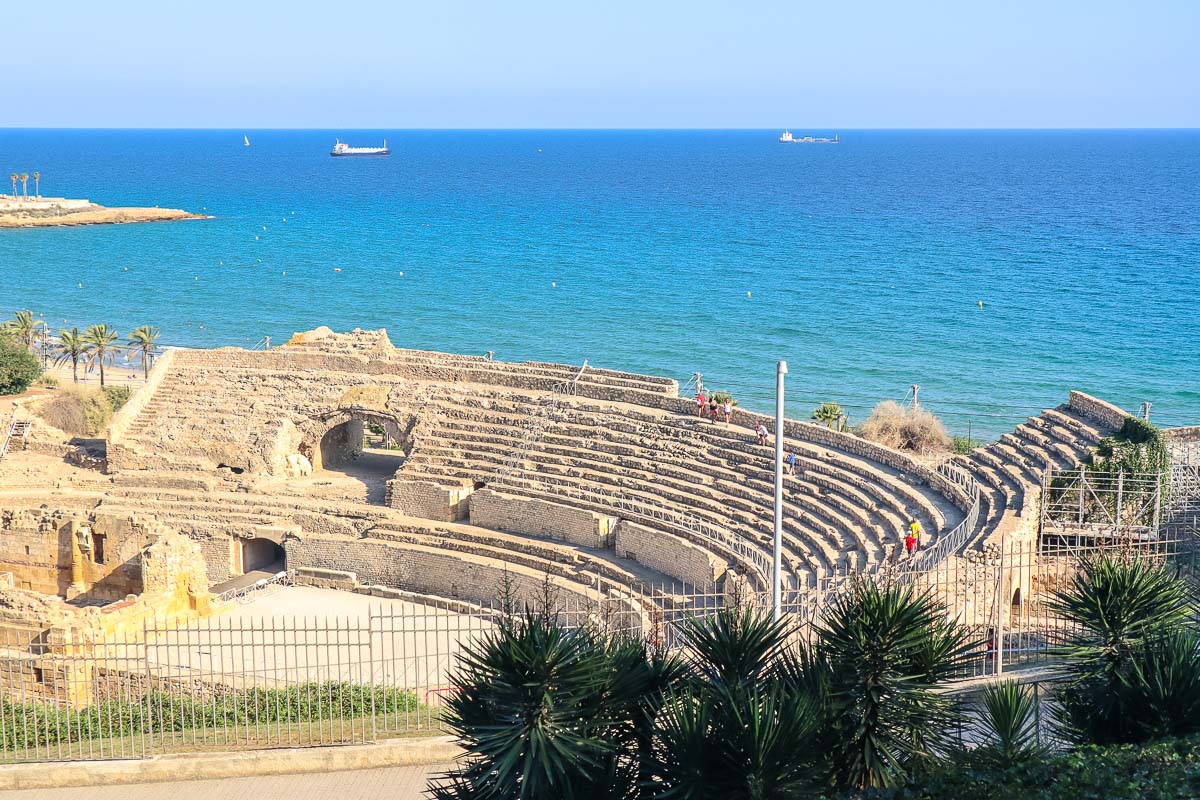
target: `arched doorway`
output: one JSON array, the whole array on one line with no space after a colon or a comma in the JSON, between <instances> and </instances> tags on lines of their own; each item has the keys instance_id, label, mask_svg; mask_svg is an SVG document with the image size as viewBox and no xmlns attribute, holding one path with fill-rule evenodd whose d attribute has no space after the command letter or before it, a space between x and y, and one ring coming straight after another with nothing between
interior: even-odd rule
<instances>
[{"instance_id":1,"label":"arched doorway","mask_svg":"<svg viewBox=\"0 0 1200 800\"><path fill-rule=\"evenodd\" d=\"M241 563L243 574L262 571L272 574L286 570L286 555L284 549L276 542L263 538L240 539Z\"/></svg>"},{"instance_id":2,"label":"arched doorway","mask_svg":"<svg viewBox=\"0 0 1200 800\"><path fill-rule=\"evenodd\" d=\"M311 482L318 485L321 493L383 505L386 499L386 485L407 458L408 432L410 425L402 425L399 419L390 413L362 408L343 408L315 421L299 446L299 452L308 459L312 467Z\"/></svg>"}]
</instances>

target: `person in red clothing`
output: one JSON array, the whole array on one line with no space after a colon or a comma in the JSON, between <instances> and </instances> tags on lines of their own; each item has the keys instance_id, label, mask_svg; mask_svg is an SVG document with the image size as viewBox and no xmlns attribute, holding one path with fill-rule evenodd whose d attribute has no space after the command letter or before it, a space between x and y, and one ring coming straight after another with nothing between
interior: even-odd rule
<instances>
[{"instance_id":1,"label":"person in red clothing","mask_svg":"<svg viewBox=\"0 0 1200 800\"><path fill-rule=\"evenodd\" d=\"M707 398L701 389L696 396L696 401L698 412L698 417L703 418L707 407Z\"/></svg>"},{"instance_id":2,"label":"person in red clothing","mask_svg":"<svg viewBox=\"0 0 1200 800\"><path fill-rule=\"evenodd\" d=\"M909 557L912 557L917 541L915 537L910 532L905 539L905 546Z\"/></svg>"}]
</instances>

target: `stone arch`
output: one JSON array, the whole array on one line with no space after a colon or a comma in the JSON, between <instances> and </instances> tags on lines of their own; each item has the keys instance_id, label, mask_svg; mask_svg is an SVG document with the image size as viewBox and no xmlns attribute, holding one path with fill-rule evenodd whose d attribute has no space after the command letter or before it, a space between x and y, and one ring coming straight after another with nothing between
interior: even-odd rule
<instances>
[{"instance_id":1,"label":"stone arch","mask_svg":"<svg viewBox=\"0 0 1200 800\"><path fill-rule=\"evenodd\" d=\"M315 472L333 463L328 457L334 456L336 460L350 460L361 451L362 432L367 424L381 425L399 445L402 451L408 452L408 435L414 421L411 417L405 418L390 411L361 407L340 407L312 419L301 428L301 437L297 447L298 453L306 458Z\"/></svg>"}]
</instances>

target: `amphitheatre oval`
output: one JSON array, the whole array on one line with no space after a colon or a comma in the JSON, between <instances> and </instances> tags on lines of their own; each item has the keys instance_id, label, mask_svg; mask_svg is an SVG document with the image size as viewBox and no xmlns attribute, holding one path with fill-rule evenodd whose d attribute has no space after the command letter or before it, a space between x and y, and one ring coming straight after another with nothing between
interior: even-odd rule
<instances>
[{"instance_id":1,"label":"amphitheatre oval","mask_svg":"<svg viewBox=\"0 0 1200 800\"><path fill-rule=\"evenodd\" d=\"M73 584L71 571L113 584L113 598L140 584L111 577L86 547L66 561L36 565L34 551L50 553L55 538L89 525L110 531L103 545L134 563L151 529L179 533L195 551L209 586L220 588L252 572L283 567L293 580L359 590L375 587L472 603L494 603L502 590L528 597L551 587L574 597L621 596L634 608L663 610L691 595L742 597L769 592L772 548L774 450L754 436L761 423L774 435L773 419L738 408L729 424L699 418L675 380L578 365L498 362L488 358L397 349L383 331L334 332L322 327L265 352L231 348L171 351L159 360L146 384L113 419L103 456L62 473L61 459L72 447L32 416L33 432L0 468L6 480L0 499L8 541L2 561L18 586L54 594ZM797 466L784 480L783 589L790 599L817 592L842 575L890 569L904 560L904 533L915 520L925 533L923 564L980 550L991 542L1033 540L1044 469L1073 469L1128 416L1120 408L1073 391L1064 403L1030 419L993 444L938 464L807 421L787 420L783 435ZM1029 595L1017 576L1007 594Z\"/></svg>"}]
</instances>

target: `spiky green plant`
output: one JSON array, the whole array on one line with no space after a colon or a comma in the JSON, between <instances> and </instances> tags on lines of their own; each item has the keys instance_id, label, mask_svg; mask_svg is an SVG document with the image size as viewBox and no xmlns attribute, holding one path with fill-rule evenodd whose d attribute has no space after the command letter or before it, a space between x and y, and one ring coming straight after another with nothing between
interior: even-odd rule
<instances>
[{"instance_id":1,"label":"spiky green plant","mask_svg":"<svg viewBox=\"0 0 1200 800\"><path fill-rule=\"evenodd\" d=\"M860 580L832 602L814 652L810 651L799 663L801 678L811 687L824 687L822 747L826 752L825 768L832 784L857 790L897 785L916 766L946 750L957 711L954 701L931 691L939 683L952 677L977 645L957 622L948 620L945 608L928 592L917 592L910 587Z\"/></svg>"},{"instance_id":2,"label":"spiky green plant","mask_svg":"<svg viewBox=\"0 0 1200 800\"><path fill-rule=\"evenodd\" d=\"M690 680L685 688L671 696L659 716L651 781L643 781L645 796L663 800L711 798L755 800L796 797L814 787L816 779L812 741L819 720L811 701L799 685L787 681L781 658L790 627L750 608L730 608L709 617L688 621L683 631L690 653Z\"/></svg>"},{"instance_id":3,"label":"spiky green plant","mask_svg":"<svg viewBox=\"0 0 1200 800\"><path fill-rule=\"evenodd\" d=\"M661 704L664 690L673 684L680 669L675 660L651 654L645 643L637 639L603 636L591 628L564 628L551 614L528 612L500 625L493 634L465 649L451 682L460 688L449 700L449 724L470 754L463 767L430 786L435 798L486 797L541 798L634 798L641 775L637 754L649 748L651 721Z\"/></svg>"},{"instance_id":4,"label":"spiky green plant","mask_svg":"<svg viewBox=\"0 0 1200 800\"><path fill-rule=\"evenodd\" d=\"M1145 642L1132 658L1129 672L1122 677L1122 692L1127 695L1126 707L1130 711L1127 722L1137 740L1187 736L1200 732L1200 636L1193 630L1171 631Z\"/></svg>"},{"instance_id":5,"label":"spiky green plant","mask_svg":"<svg viewBox=\"0 0 1200 800\"><path fill-rule=\"evenodd\" d=\"M977 765L1007 769L1044 756L1048 751L1041 743L1038 728L1038 700L1034 688L1011 679L987 686L984 690L981 707L974 712L978 725L984 736L984 743L971 753L971 762Z\"/></svg>"},{"instance_id":6,"label":"spiky green plant","mask_svg":"<svg viewBox=\"0 0 1200 800\"><path fill-rule=\"evenodd\" d=\"M1076 742L1107 744L1141 741L1146 736L1138 716L1144 712L1144 693L1136 689L1135 662L1142 659L1150 674L1156 674L1151 653L1171 633L1193 630L1197 597L1191 586L1166 567L1137 558L1105 553L1084 559L1070 585L1054 594L1049 604L1052 611L1079 627L1058 650L1065 660L1071 678L1057 694L1056 717L1063 734Z\"/></svg>"}]
</instances>

